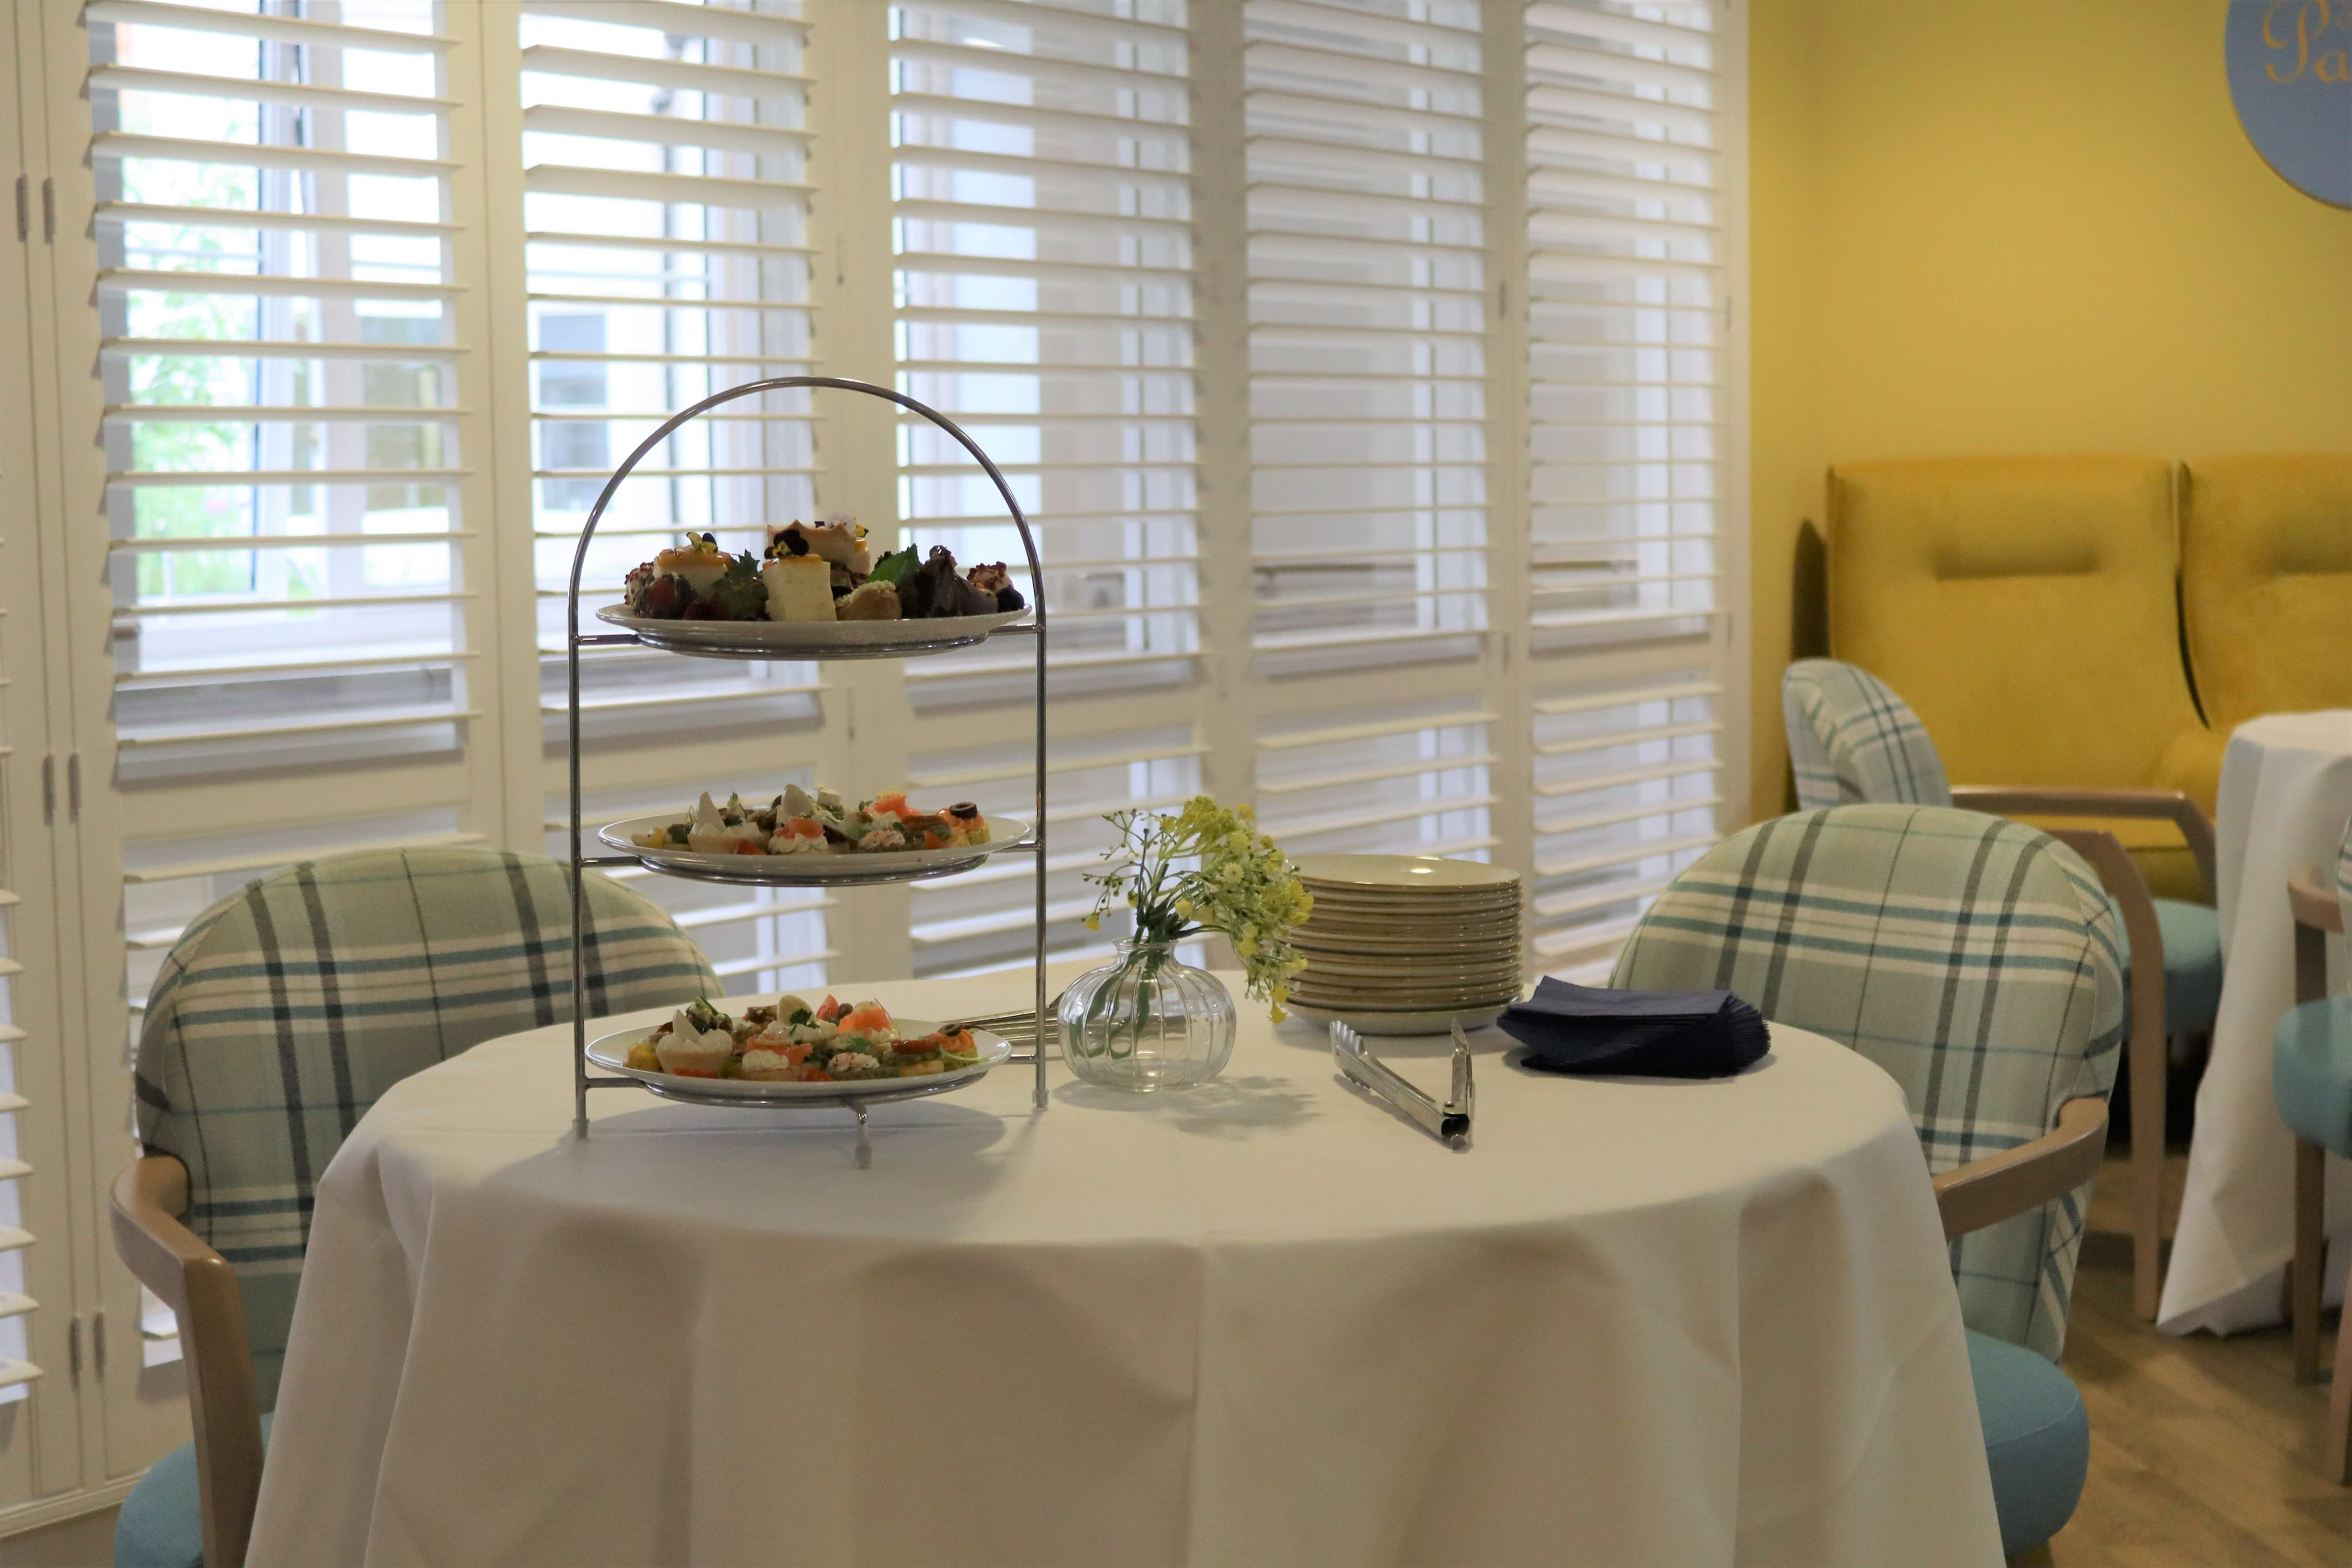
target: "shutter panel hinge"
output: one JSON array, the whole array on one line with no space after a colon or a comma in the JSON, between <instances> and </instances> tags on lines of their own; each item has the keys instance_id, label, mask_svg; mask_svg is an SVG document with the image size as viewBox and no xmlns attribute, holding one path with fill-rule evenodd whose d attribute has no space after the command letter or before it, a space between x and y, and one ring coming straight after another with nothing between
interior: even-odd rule
<instances>
[{"instance_id":1,"label":"shutter panel hinge","mask_svg":"<svg viewBox=\"0 0 2352 1568\"><path fill-rule=\"evenodd\" d=\"M16 177L15 189L17 237L21 243L28 241L30 222L29 177L21 174Z\"/></svg>"},{"instance_id":2,"label":"shutter panel hinge","mask_svg":"<svg viewBox=\"0 0 2352 1568\"><path fill-rule=\"evenodd\" d=\"M79 752L69 753L67 766L68 820L78 823L81 807L81 772Z\"/></svg>"},{"instance_id":3,"label":"shutter panel hinge","mask_svg":"<svg viewBox=\"0 0 2352 1568\"><path fill-rule=\"evenodd\" d=\"M107 1362L106 1315L102 1308L96 1310L93 1315L92 1336L93 1359L95 1373L99 1379L103 1380Z\"/></svg>"},{"instance_id":4,"label":"shutter panel hinge","mask_svg":"<svg viewBox=\"0 0 2352 1568\"><path fill-rule=\"evenodd\" d=\"M56 232L56 210L54 179L46 176L42 184L42 198L45 242L53 242Z\"/></svg>"},{"instance_id":5,"label":"shutter panel hinge","mask_svg":"<svg viewBox=\"0 0 2352 1568\"><path fill-rule=\"evenodd\" d=\"M57 800L55 757L53 753L44 756L41 765L41 789L42 807L45 826L54 824Z\"/></svg>"},{"instance_id":6,"label":"shutter panel hinge","mask_svg":"<svg viewBox=\"0 0 2352 1568\"><path fill-rule=\"evenodd\" d=\"M80 1330L81 1321L78 1313L68 1321L68 1354L69 1383L78 1386L79 1382L82 1358Z\"/></svg>"}]
</instances>

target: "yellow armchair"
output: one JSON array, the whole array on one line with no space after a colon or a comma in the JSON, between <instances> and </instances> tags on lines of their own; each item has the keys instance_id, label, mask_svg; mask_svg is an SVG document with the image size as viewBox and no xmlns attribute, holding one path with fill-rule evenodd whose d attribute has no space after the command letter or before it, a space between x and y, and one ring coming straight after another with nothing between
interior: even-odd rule
<instances>
[{"instance_id":1,"label":"yellow armchair","mask_svg":"<svg viewBox=\"0 0 2352 1568\"><path fill-rule=\"evenodd\" d=\"M1937 459L1843 464L1830 472L1829 604L1833 657L1864 667L1906 695L1936 741L1955 784L2181 791L2206 815L2212 809L2224 740L2201 722L2183 668L2178 608L2171 468L2164 459L2098 456ZM2194 900L2210 898L2198 858L2168 816L2137 814L2096 820L2128 849L2156 895Z\"/></svg>"},{"instance_id":2,"label":"yellow armchair","mask_svg":"<svg viewBox=\"0 0 2352 1568\"><path fill-rule=\"evenodd\" d=\"M2352 708L2352 454L2236 456L2199 459L2184 467L2180 489L2183 617L2189 664L2208 721L2221 736L2262 713Z\"/></svg>"}]
</instances>

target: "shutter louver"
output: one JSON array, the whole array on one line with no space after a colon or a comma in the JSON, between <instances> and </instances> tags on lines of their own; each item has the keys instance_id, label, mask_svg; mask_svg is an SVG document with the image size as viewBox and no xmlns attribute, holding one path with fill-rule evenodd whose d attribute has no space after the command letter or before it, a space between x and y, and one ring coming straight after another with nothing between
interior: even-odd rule
<instances>
[{"instance_id":1,"label":"shutter louver","mask_svg":"<svg viewBox=\"0 0 2352 1568\"><path fill-rule=\"evenodd\" d=\"M1056 690L1075 693L1189 680L1198 646L1193 406L1193 300L1187 49L1181 3L1087 6L972 0L931 0L894 7L892 41L898 387L961 423L1002 467L1041 539ZM899 425L900 514L917 542L946 544L961 562L1020 561L1020 545L992 485L944 433L911 416ZM906 668L918 710L967 700L974 676L1026 669L1026 645L1006 642Z\"/></svg>"},{"instance_id":2,"label":"shutter louver","mask_svg":"<svg viewBox=\"0 0 2352 1568\"><path fill-rule=\"evenodd\" d=\"M254 876L309 855L368 844L479 841L466 826L481 765L472 743L488 547L478 522L486 497L470 461L483 417L457 395L481 304L458 279L455 181L468 165L453 150L452 38L434 0L196 5L184 0L98 0L86 7L98 447L113 667L110 742L91 755L87 787L121 836L126 1001L134 1016L164 952L188 918Z\"/></svg>"},{"instance_id":3,"label":"shutter louver","mask_svg":"<svg viewBox=\"0 0 2352 1568\"><path fill-rule=\"evenodd\" d=\"M1710 6L1542 0L1526 8L1528 384L1534 867L1531 931L1540 965L1579 978L1601 976L1642 909L1718 834L1723 800L1716 545L1725 499L1717 445L1723 413L1717 58ZM1578 679L1576 655L1611 650L1655 673Z\"/></svg>"},{"instance_id":4,"label":"shutter louver","mask_svg":"<svg viewBox=\"0 0 2352 1568\"><path fill-rule=\"evenodd\" d=\"M1020 0L926 0L893 7L891 45L898 386L964 426L1002 467L1036 531L1045 573L1052 691L1048 948L1056 958L1099 949L1117 933L1079 924L1095 900L1080 878L1111 840L1100 814L1124 806L1173 806L1200 787L1199 545L1195 469L1194 273L1187 13L1181 0L1034 4ZM911 889L911 959L917 974L966 973L1024 963L1034 917L1028 867L1010 862ZM1020 545L992 484L942 432L909 417L899 424L899 511L912 542L947 545L961 562L1021 561ZM993 709L1024 736L1034 651L1025 640L1003 639L970 653L906 665L908 701L925 727ZM909 757L910 787L1025 817L1032 809L1027 752L983 734L952 752L924 748ZM1161 723L1141 730L1124 693L1143 699Z\"/></svg>"},{"instance_id":5,"label":"shutter louver","mask_svg":"<svg viewBox=\"0 0 2352 1568\"><path fill-rule=\"evenodd\" d=\"M1248 206L1251 481L1259 667L1273 673L1462 656L1486 625L1486 311L1481 49L1475 4L1384 5L1374 0L1250 0L1244 10Z\"/></svg>"},{"instance_id":6,"label":"shutter louver","mask_svg":"<svg viewBox=\"0 0 2352 1568\"><path fill-rule=\"evenodd\" d=\"M545 734L559 757L565 708L564 599L580 527L613 468L670 413L737 383L811 370L810 140L803 58L811 26L780 5L698 4L685 0L520 0L523 187L533 442L532 489ZM590 828L618 816L688 806L700 790L740 784L747 798L815 781L809 773L728 779L704 742L819 727L827 684L814 663L708 661L626 647L583 652L582 700ZM768 524L816 517L818 407L805 391L743 398L683 426L631 474L602 520L583 574L583 616L616 598L625 574L688 531L712 531L730 551L763 549ZM631 880L691 930L721 976L748 989L820 983L828 951L824 900L641 876ZM564 854L568 817L550 837L551 853ZM551 823L569 810L551 798Z\"/></svg>"},{"instance_id":7,"label":"shutter louver","mask_svg":"<svg viewBox=\"0 0 2352 1568\"><path fill-rule=\"evenodd\" d=\"M1243 11L1247 227L1250 506L1253 521L1255 797L1262 825L1292 852L1371 851L1484 857L1495 847L1486 598L1487 267L1484 64L1478 6L1460 0L1399 5L1384 0L1250 0ZM1365 670L1380 668L1381 700L1368 701Z\"/></svg>"},{"instance_id":8,"label":"shutter louver","mask_svg":"<svg viewBox=\"0 0 2352 1568\"><path fill-rule=\"evenodd\" d=\"M28 1215L24 1186L37 1171L23 1156L29 1142L19 1130L32 1102L17 1089L26 1078L20 1071L19 1052L25 1048L25 1032L11 1022L0 1022L0 1405L23 1396L23 1389L43 1374L32 1357L26 1319L39 1304L29 1293L26 1250L35 1239L24 1223ZM16 1018L15 978L23 968L15 958L0 957L0 1021ZM12 952L19 906L16 894L0 891L0 952ZM5 847L11 865L17 847L12 842Z\"/></svg>"}]
</instances>

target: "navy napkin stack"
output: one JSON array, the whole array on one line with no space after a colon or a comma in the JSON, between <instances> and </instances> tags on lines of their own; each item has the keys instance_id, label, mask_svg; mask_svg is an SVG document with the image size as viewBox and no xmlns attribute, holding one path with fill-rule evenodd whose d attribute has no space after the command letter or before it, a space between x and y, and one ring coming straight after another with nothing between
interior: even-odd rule
<instances>
[{"instance_id":1,"label":"navy napkin stack","mask_svg":"<svg viewBox=\"0 0 2352 1568\"><path fill-rule=\"evenodd\" d=\"M1507 1007L1497 1023L1501 1030L1530 1047L1524 1064L1544 1071L1581 1074L1615 1074L1697 1079L1732 1076L1759 1060L1769 1047L1767 1025L1757 1010L1727 991L1648 992L1587 987L1545 978L1530 1000Z\"/></svg>"}]
</instances>

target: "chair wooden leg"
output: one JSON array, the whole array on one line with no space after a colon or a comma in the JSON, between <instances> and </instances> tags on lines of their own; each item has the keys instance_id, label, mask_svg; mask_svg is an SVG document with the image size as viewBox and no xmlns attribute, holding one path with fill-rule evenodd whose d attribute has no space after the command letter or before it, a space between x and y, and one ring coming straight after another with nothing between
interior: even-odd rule
<instances>
[{"instance_id":1,"label":"chair wooden leg","mask_svg":"<svg viewBox=\"0 0 2352 1568\"><path fill-rule=\"evenodd\" d=\"M2352 1300L2347 1300L2339 1327L2325 1440L2326 1474L2338 1485L2352 1485Z\"/></svg>"},{"instance_id":2,"label":"chair wooden leg","mask_svg":"<svg viewBox=\"0 0 2352 1568\"><path fill-rule=\"evenodd\" d=\"M2321 1374L2319 1362L2324 1246L2325 1151L2321 1146L2297 1139L2294 1158L2294 1251L2288 1284L2294 1375L2299 1383L2317 1382ZM2339 1357L2338 1391L2344 1382Z\"/></svg>"},{"instance_id":3,"label":"chair wooden leg","mask_svg":"<svg viewBox=\"0 0 2352 1568\"><path fill-rule=\"evenodd\" d=\"M2160 1028L2136 1025L2128 1046L2133 1121L2131 1142L2135 1309L2141 1321L2154 1321L2158 1314L2161 1285L2161 1213L2166 1141L2167 1051Z\"/></svg>"}]
</instances>

